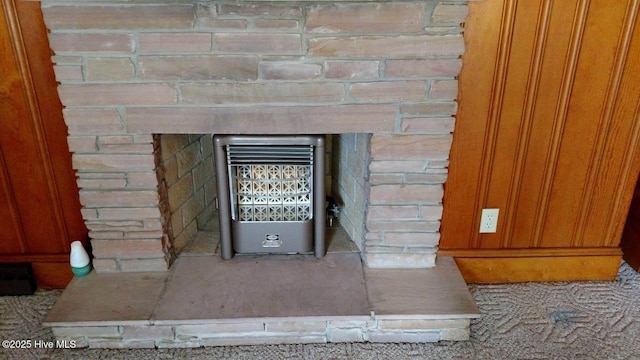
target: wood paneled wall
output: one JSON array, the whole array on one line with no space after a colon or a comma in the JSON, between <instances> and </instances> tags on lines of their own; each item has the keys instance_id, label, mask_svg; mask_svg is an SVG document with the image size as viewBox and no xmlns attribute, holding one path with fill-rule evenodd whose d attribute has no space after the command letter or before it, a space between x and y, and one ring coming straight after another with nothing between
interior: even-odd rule
<instances>
[{"instance_id":1,"label":"wood paneled wall","mask_svg":"<svg viewBox=\"0 0 640 360\"><path fill-rule=\"evenodd\" d=\"M620 258L619 241L640 167L639 146L640 126L640 46L639 1L575 0L486 0L471 4L469 18L465 28L466 51L460 77L459 108L451 157L450 175L445 190L440 254L455 255L467 281L480 282L609 279L615 276ZM481 208L500 208L498 231L493 234L479 234Z\"/></svg>"},{"instance_id":2,"label":"wood paneled wall","mask_svg":"<svg viewBox=\"0 0 640 360\"><path fill-rule=\"evenodd\" d=\"M67 129L62 117L62 107L57 95L50 50L39 3L14 0L0 0L0 116L0 230L0 262L24 262L31 263L39 287L65 287L72 277L69 261L70 243L75 240L86 241L87 230L81 217L77 186L67 143Z\"/></svg>"}]
</instances>

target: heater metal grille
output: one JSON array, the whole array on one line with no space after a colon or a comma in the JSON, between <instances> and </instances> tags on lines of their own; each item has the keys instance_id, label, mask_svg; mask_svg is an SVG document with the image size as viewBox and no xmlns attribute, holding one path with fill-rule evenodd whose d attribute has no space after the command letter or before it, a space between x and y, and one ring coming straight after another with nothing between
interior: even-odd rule
<instances>
[{"instance_id":1,"label":"heater metal grille","mask_svg":"<svg viewBox=\"0 0 640 360\"><path fill-rule=\"evenodd\" d=\"M227 145L227 159L233 220L249 222L279 221L283 222L298 221L307 221L313 219L313 146L245 146Z\"/></svg>"},{"instance_id":2,"label":"heater metal grille","mask_svg":"<svg viewBox=\"0 0 640 360\"><path fill-rule=\"evenodd\" d=\"M231 259L235 253L244 254L266 253L273 254L296 254L313 252L318 259L325 255L326 217L324 135L214 135L213 139L216 170L220 228L220 251L223 259Z\"/></svg>"}]
</instances>

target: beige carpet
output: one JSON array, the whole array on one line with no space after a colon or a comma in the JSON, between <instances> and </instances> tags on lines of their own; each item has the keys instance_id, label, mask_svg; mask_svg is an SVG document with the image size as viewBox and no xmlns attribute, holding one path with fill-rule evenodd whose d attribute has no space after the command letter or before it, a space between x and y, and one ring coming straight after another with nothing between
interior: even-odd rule
<instances>
[{"instance_id":1,"label":"beige carpet","mask_svg":"<svg viewBox=\"0 0 640 360\"><path fill-rule=\"evenodd\" d=\"M444 342L432 344L348 344L248 346L192 349L132 350L120 350L0 349L0 359L170 359L195 358L218 359L640 359L640 275L623 262L616 282L534 283L503 285L471 285L470 289L483 316L472 323L470 342ZM59 294L59 291L38 291L35 295L22 297L0 297L0 339L8 340L54 341L51 332L39 325Z\"/></svg>"}]
</instances>

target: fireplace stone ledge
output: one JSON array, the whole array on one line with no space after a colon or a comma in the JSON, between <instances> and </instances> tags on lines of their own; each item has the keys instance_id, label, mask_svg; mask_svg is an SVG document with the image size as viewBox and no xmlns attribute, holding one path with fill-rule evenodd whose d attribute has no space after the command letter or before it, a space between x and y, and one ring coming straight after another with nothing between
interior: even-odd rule
<instances>
[{"instance_id":1,"label":"fireplace stone ledge","mask_svg":"<svg viewBox=\"0 0 640 360\"><path fill-rule=\"evenodd\" d=\"M449 257L439 257L435 268L414 270L387 270L365 269L364 278L369 314L349 314L331 312L312 316L291 316L284 311L279 315L232 318L213 318L211 313L187 319L178 307L184 307L210 293L204 286L193 286L204 291L186 293L181 296L167 297L163 295L173 280L173 274L156 272L105 274L93 273L86 277L74 279L48 314L44 325L52 328L55 337L59 340L74 341L77 347L105 348L165 348L242 345L320 343L335 342L435 342L444 340L459 341L468 339L471 320L480 316L453 259ZM158 308L176 307L174 319L168 311L159 319ZM289 284L293 292L309 284ZM173 304L165 303L179 297L182 302ZM341 294L352 289L336 288ZM238 282L238 292L242 292L242 282ZM195 271L203 270L197 266L188 269ZM186 260L197 258L189 255ZM340 276L352 276L353 272Z\"/></svg>"}]
</instances>

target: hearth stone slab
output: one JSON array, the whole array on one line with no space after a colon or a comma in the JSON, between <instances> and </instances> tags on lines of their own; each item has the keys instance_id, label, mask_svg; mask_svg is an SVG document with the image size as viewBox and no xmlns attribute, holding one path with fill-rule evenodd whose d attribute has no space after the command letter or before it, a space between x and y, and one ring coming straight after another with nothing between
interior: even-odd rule
<instances>
[{"instance_id":1,"label":"hearth stone slab","mask_svg":"<svg viewBox=\"0 0 640 360\"><path fill-rule=\"evenodd\" d=\"M213 346L342 342L415 342L458 341L470 339L470 320L480 315L452 258L439 257L435 268L418 270L363 269L358 253L336 253L319 260L311 256L239 256L225 263L216 256L194 255L182 256L169 272L99 274L93 273L86 277L73 280L47 316L44 325L51 327L57 340L74 340L77 347L106 348L168 348ZM273 303L257 295L269 293L265 288L285 292L283 303L270 308ZM233 301L220 313L211 313L223 303L222 299ZM216 287L217 281L232 279L236 281ZM212 271L216 280L203 280ZM246 305L252 301L257 304L255 309ZM247 299L239 301L237 295L246 295ZM173 290L185 292L170 295Z\"/></svg>"},{"instance_id":2,"label":"hearth stone slab","mask_svg":"<svg viewBox=\"0 0 640 360\"><path fill-rule=\"evenodd\" d=\"M168 276L168 272L146 272L122 274L118 273L103 273L99 274L94 271L85 277L75 277L67 287L48 314L45 320L45 324L56 324L56 326L102 326L132 324L147 324L157 303Z\"/></svg>"},{"instance_id":3,"label":"hearth stone slab","mask_svg":"<svg viewBox=\"0 0 640 360\"><path fill-rule=\"evenodd\" d=\"M192 256L179 258L174 265L172 277L162 296L154 313L154 320L228 319L275 317L354 316L366 316L370 314L359 253L346 253L344 254L327 254L323 259L316 259L311 255L237 256L227 262L216 256Z\"/></svg>"},{"instance_id":4,"label":"hearth stone slab","mask_svg":"<svg viewBox=\"0 0 640 360\"><path fill-rule=\"evenodd\" d=\"M436 261L436 267L429 269L378 269L364 268L369 299L377 319L389 318L398 319L404 317L414 319L424 318L435 319L437 314L443 318L474 318L479 316L479 311L472 298L453 258L440 256ZM438 294L441 296L429 296L432 294Z\"/></svg>"}]
</instances>

